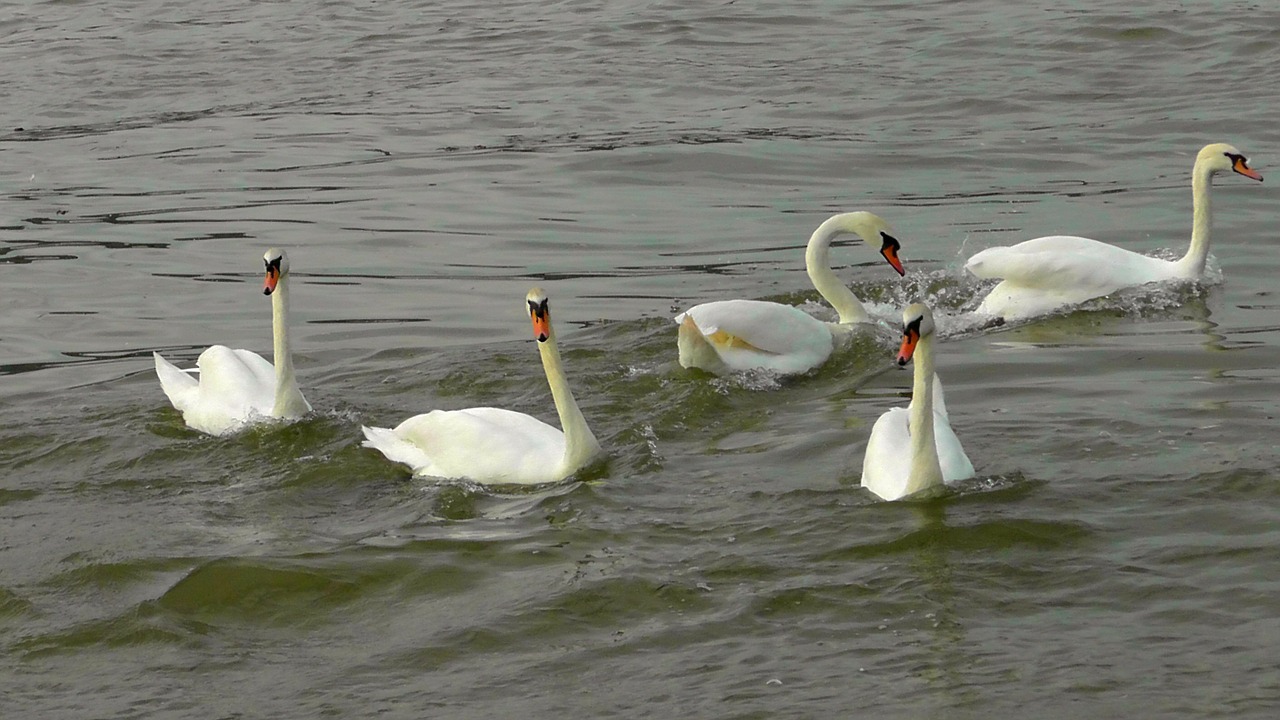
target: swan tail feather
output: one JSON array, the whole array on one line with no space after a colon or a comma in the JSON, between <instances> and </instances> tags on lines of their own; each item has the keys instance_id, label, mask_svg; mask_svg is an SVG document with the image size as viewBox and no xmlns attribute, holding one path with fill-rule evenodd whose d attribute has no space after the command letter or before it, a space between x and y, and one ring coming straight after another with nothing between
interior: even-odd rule
<instances>
[{"instance_id":1,"label":"swan tail feather","mask_svg":"<svg viewBox=\"0 0 1280 720\"><path fill-rule=\"evenodd\" d=\"M199 382L190 372L182 370L165 359L157 352L153 352L156 373L162 388L170 402L177 409L184 412L199 387Z\"/></svg>"},{"instance_id":2,"label":"swan tail feather","mask_svg":"<svg viewBox=\"0 0 1280 720\"><path fill-rule=\"evenodd\" d=\"M686 312L676 318L679 323L678 338L677 338L679 362L682 367L689 368L695 367L714 372L724 371L724 364L716 350L690 313Z\"/></svg>"},{"instance_id":3,"label":"swan tail feather","mask_svg":"<svg viewBox=\"0 0 1280 720\"><path fill-rule=\"evenodd\" d=\"M432 465L430 457L419 447L397 435L392 429L362 426L362 431L366 439L361 446L377 450L389 460L407 465L415 474L426 474L422 472Z\"/></svg>"}]
</instances>

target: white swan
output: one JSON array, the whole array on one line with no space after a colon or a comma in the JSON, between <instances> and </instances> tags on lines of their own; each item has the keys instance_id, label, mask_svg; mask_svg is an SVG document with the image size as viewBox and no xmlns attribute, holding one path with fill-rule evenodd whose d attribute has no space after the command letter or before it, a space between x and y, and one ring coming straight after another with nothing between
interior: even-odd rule
<instances>
[{"instance_id":1,"label":"white swan","mask_svg":"<svg viewBox=\"0 0 1280 720\"><path fill-rule=\"evenodd\" d=\"M198 369L183 371L154 352L155 368L163 389L173 406L182 412L185 423L194 429L214 435L221 435L236 431L248 423L272 418L296 420L312 410L297 384L290 350L287 319L289 263L285 251L272 248L265 253L266 276L263 293L272 296L274 350L275 366L257 354L247 350L215 345L203 351L197 361ZM191 376L192 371L199 374L199 380Z\"/></svg>"},{"instance_id":2,"label":"white swan","mask_svg":"<svg viewBox=\"0 0 1280 720\"><path fill-rule=\"evenodd\" d=\"M917 302L903 311L904 335L896 363L903 365L914 358L913 395L908 408L893 408L881 415L873 427L864 456L861 485L885 500L897 500L929 488L973 477L974 468L949 423L941 382L934 373L933 346L935 324L930 308Z\"/></svg>"},{"instance_id":3,"label":"white swan","mask_svg":"<svg viewBox=\"0 0 1280 720\"><path fill-rule=\"evenodd\" d=\"M1087 238L1070 236L1049 236L1032 239L1012 246L988 248L974 255L966 264L966 269L977 277L1001 280L983 300L977 311L1008 320L1023 319L1053 312L1060 308L1107 295L1122 288L1175 279L1192 279L1201 277L1209 250L1211 222L1210 192L1212 175L1229 170L1259 181L1264 178L1249 166L1247 158L1232 146L1220 143L1205 146L1198 154L1192 172L1193 206L1193 227L1189 251L1179 261L1168 261L1139 254Z\"/></svg>"},{"instance_id":4,"label":"white swan","mask_svg":"<svg viewBox=\"0 0 1280 720\"><path fill-rule=\"evenodd\" d=\"M806 268L813 285L839 314L839 324L825 323L792 306L756 300L728 300L699 304L677 316L679 361L684 368L697 367L715 373L753 369L763 369L782 374L802 373L823 364L832 352L836 338L850 332L853 324L868 321L869 317L862 305L829 267L829 245L835 237L844 233L856 233L869 244L880 245L881 253L900 275L905 273L897 254L901 246L885 220L869 212L852 212L833 216L821 224L811 236L806 249Z\"/></svg>"},{"instance_id":5,"label":"white swan","mask_svg":"<svg viewBox=\"0 0 1280 720\"><path fill-rule=\"evenodd\" d=\"M536 287L527 294L528 310L554 403L564 432L529 415L504 409L484 407L447 411L436 410L409 418L393 429L363 427L364 446L376 449L390 460L408 465L416 476L458 478L486 484L536 484L560 481L587 465L602 451L574 399L562 369L546 295Z\"/></svg>"}]
</instances>

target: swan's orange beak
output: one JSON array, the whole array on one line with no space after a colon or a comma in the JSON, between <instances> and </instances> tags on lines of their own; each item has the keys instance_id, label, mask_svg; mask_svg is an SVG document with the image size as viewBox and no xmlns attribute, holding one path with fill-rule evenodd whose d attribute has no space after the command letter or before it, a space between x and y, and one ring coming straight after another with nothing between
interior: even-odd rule
<instances>
[{"instance_id":1,"label":"swan's orange beak","mask_svg":"<svg viewBox=\"0 0 1280 720\"><path fill-rule=\"evenodd\" d=\"M1234 161L1233 166L1233 170L1237 173L1259 181L1263 181L1263 176L1255 170L1248 166L1246 158L1241 156L1237 156Z\"/></svg>"},{"instance_id":2,"label":"swan's orange beak","mask_svg":"<svg viewBox=\"0 0 1280 720\"><path fill-rule=\"evenodd\" d=\"M881 251L882 255L888 262L901 276L905 275L904 267L898 256L898 252L900 248L900 243L894 238L886 233L881 232L884 239Z\"/></svg>"},{"instance_id":3,"label":"swan's orange beak","mask_svg":"<svg viewBox=\"0 0 1280 720\"><path fill-rule=\"evenodd\" d=\"M267 268L263 291L263 295L269 295L276 289L280 275L278 266L268 266Z\"/></svg>"},{"instance_id":4,"label":"swan's orange beak","mask_svg":"<svg viewBox=\"0 0 1280 720\"><path fill-rule=\"evenodd\" d=\"M550 335L550 327L549 312L544 308L539 309L532 309L531 314L532 324L535 337L538 342L546 342Z\"/></svg>"},{"instance_id":5,"label":"swan's orange beak","mask_svg":"<svg viewBox=\"0 0 1280 720\"><path fill-rule=\"evenodd\" d=\"M909 326L905 329L903 338L896 361L899 366L903 366L910 361L920 338L919 331L915 326Z\"/></svg>"}]
</instances>

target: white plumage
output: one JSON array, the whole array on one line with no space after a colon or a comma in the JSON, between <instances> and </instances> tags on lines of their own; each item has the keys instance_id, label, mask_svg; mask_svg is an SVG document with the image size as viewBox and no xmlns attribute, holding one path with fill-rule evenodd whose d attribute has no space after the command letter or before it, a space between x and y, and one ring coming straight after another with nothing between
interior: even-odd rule
<instances>
[{"instance_id":1,"label":"white plumage","mask_svg":"<svg viewBox=\"0 0 1280 720\"><path fill-rule=\"evenodd\" d=\"M265 253L266 273L264 293L272 295L274 365L254 352L215 345L204 350L198 358L196 369L184 371L166 360L158 353L153 353L156 372L163 390L173 406L182 412L185 423L194 429L213 435L222 435L237 431L248 424L273 419L297 419L312 410L299 388L295 378L288 337L288 260L285 252L272 248Z\"/></svg>"},{"instance_id":2,"label":"white plumage","mask_svg":"<svg viewBox=\"0 0 1280 720\"><path fill-rule=\"evenodd\" d=\"M571 393L563 371L550 316L548 299L537 287L526 296L541 357L563 431L529 415L501 408L481 407L456 410L436 410L408 418L393 429L363 427L364 446L377 450L390 460L406 465L418 476L464 479L487 484L535 484L561 481L597 458L602 451Z\"/></svg>"},{"instance_id":3,"label":"white plumage","mask_svg":"<svg viewBox=\"0 0 1280 720\"><path fill-rule=\"evenodd\" d=\"M881 246L880 252L900 275L903 271L898 255L900 244L885 221L868 211L834 215L814 230L806 249L806 269L814 286L839 314L839 325L823 322L792 306L757 300L724 300L697 305L677 316L679 361L683 367L696 367L715 373L759 369L785 374L803 373L824 363L833 351L836 341L851 331L854 325L869 319L864 307L830 268L829 249L831 241L841 233L856 233L868 243Z\"/></svg>"},{"instance_id":4,"label":"white plumage","mask_svg":"<svg viewBox=\"0 0 1280 720\"><path fill-rule=\"evenodd\" d=\"M934 372L932 351L934 323L929 307L916 303L904 309L904 339L898 357L899 365L914 359L912 400L907 408L893 408L881 415L874 425L865 450L861 485L883 499L897 500L940 485L974 477L974 468L950 424L941 382Z\"/></svg>"},{"instance_id":5,"label":"white plumage","mask_svg":"<svg viewBox=\"0 0 1280 720\"><path fill-rule=\"evenodd\" d=\"M1229 170L1260 181L1263 177L1248 166L1248 160L1229 144L1211 144L1200 150L1193 168L1193 228L1190 246L1185 256L1177 261L1168 261L1143 255L1091 239L1072 236L1051 236L1036 238L1012 246L988 248L974 255L966 264L966 269L977 277L1001 280L982 301L976 311L1008 320L1024 319L1046 314L1130 287L1176 279L1194 279L1202 275L1209 250L1211 226L1210 190L1212 175Z\"/></svg>"}]
</instances>

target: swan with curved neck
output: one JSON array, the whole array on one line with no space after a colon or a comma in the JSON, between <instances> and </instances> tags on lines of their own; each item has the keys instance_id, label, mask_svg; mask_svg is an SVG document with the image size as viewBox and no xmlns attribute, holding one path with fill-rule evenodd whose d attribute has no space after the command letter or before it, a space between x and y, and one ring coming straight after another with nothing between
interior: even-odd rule
<instances>
[{"instance_id":1,"label":"swan with curved neck","mask_svg":"<svg viewBox=\"0 0 1280 720\"><path fill-rule=\"evenodd\" d=\"M488 406L448 411L436 410L409 418L393 429L363 427L364 446L375 449L392 461L405 464L418 476L464 479L487 484L537 484L561 481L590 463L601 454L601 448L575 400L563 371L547 297L541 289L533 288L526 297L534 335L563 431L523 413Z\"/></svg>"},{"instance_id":2,"label":"swan with curved neck","mask_svg":"<svg viewBox=\"0 0 1280 720\"><path fill-rule=\"evenodd\" d=\"M941 384L934 371L933 347L935 324L930 308L917 302L903 311L903 339L896 361L901 366L914 359L912 400L907 409L893 408L881 415L873 427L864 456L861 485L885 500L897 500L941 485L972 477L975 471L950 425Z\"/></svg>"},{"instance_id":3,"label":"swan with curved neck","mask_svg":"<svg viewBox=\"0 0 1280 720\"><path fill-rule=\"evenodd\" d=\"M196 370L184 371L153 352L156 371L163 389L173 406L182 412L184 421L194 429L214 435L223 435L237 430L250 423L268 419L296 420L312 410L297 384L289 342L288 313L289 262L285 251L273 248L264 253L266 272L263 293L272 297L273 352L274 365L252 351L215 345L204 350L198 358Z\"/></svg>"},{"instance_id":4,"label":"swan with curved neck","mask_svg":"<svg viewBox=\"0 0 1280 720\"><path fill-rule=\"evenodd\" d=\"M677 316L679 360L683 368L696 367L716 373L754 369L763 369L782 374L802 373L823 364L832 352L837 338L849 333L856 324L869 321L869 317L861 302L839 279L831 269L829 257L830 244L839 234L856 233L866 242L880 247L880 253L900 275L905 274L898 256L900 245L886 221L870 212L850 212L829 217L811 234L806 250L806 269L812 284L839 315L839 323L825 323L792 306L756 300L728 300L699 304Z\"/></svg>"},{"instance_id":5,"label":"swan with curved neck","mask_svg":"<svg viewBox=\"0 0 1280 720\"><path fill-rule=\"evenodd\" d=\"M974 255L966 264L966 269L977 277L1001 280L982 301L977 311L1008 320L1021 319L1054 312L1064 307L1107 295L1122 288L1169 280L1199 278L1203 273L1210 246L1212 176L1227 170L1261 182L1264 177L1248 165L1248 159L1231 145L1218 143L1205 146L1198 154L1192 171L1193 219L1192 237L1188 251L1179 261L1168 261L1139 254L1091 239L1072 236L1049 236L1032 239L1012 246L988 248Z\"/></svg>"}]
</instances>

